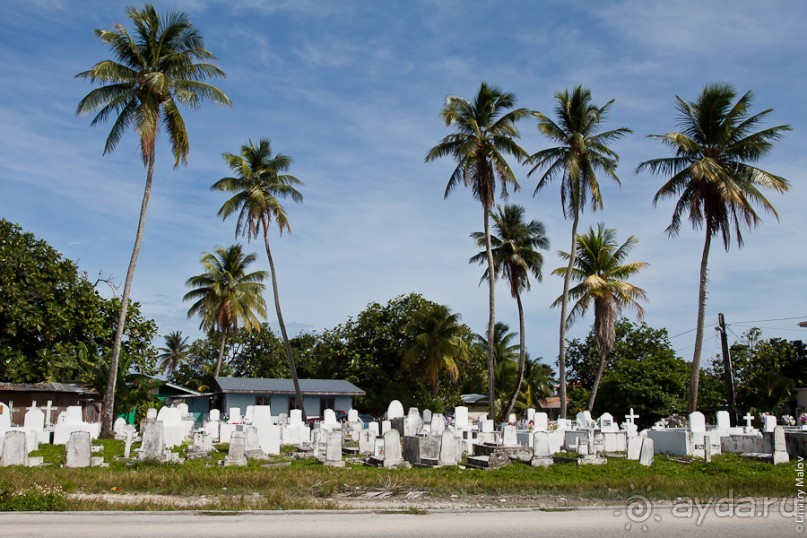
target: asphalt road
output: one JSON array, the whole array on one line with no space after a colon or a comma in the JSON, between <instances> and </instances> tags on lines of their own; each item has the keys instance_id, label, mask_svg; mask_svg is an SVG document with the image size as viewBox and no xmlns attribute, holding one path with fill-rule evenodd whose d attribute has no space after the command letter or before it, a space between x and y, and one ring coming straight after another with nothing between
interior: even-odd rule
<instances>
[{"instance_id":1,"label":"asphalt road","mask_svg":"<svg viewBox=\"0 0 807 538\"><path fill-rule=\"evenodd\" d=\"M79 538L152 536L175 537L306 537L313 536L352 537L484 537L488 538L534 536L656 536L719 537L800 536L794 515L784 516L775 508L766 516L734 513L730 511L719 516L709 510L699 523L699 512L694 509L689 519L668 509L655 508L650 514L634 514L632 522L624 509L581 509L570 511L541 511L535 510L501 511L430 512L425 514L383 513L360 511L337 511L273 512L226 514L195 512L112 512L8 513L0 514L0 537L74 537Z\"/></svg>"}]
</instances>

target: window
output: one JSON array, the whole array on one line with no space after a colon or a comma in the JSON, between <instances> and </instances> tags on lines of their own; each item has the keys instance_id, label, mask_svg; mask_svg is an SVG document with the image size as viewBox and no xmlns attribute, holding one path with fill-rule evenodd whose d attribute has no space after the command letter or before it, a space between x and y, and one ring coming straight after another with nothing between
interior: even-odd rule
<instances>
[{"instance_id":1,"label":"window","mask_svg":"<svg viewBox=\"0 0 807 538\"><path fill-rule=\"evenodd\" d=\"M289 411L295 409L297 409L297 406L296 397L289 397L288 402L288 407Z\"/></svg>"},{"instance_id":2,"label":"window","mask_svg":"<svg viewBox=\"0 0 807 538\"><path fill-rule=\"evenodd\" d=\"M335 404L335 399L332 397L321 397L320 400L320 417L323 417L325 409L329 409L334 410Z\"/></svg>"},{"instance_id":3,"label":"window","mask_svg":"<svg viewBox=\"0 0 807 538\"><path fill-rule=\"evenodd\" d=\"M260 397L256 397L256 405L269 405L269 401L268 398L263 396L258 396Z\"/></svg>"}]
</instances>

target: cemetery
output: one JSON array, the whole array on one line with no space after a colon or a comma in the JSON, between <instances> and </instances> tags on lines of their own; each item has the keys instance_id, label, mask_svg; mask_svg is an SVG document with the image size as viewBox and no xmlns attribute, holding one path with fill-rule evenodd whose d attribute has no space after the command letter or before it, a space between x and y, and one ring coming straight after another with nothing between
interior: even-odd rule
<instances>
[{"instance_id":1,"label":"cemetery","mask_svg":"<svg viewBox=\"0 0 807 538\"><path fill-rule=\"evenodd\" d=\"M22 424L12 423L10 406L0 402L0 465L12 482L23 467L34 468L35 484L61 488L67 475L82 500L89 494L125 488L130 495L166 495L163 502L180 503L178 498L201 495L221 509L262 508L282 497L286 506L311 507L347 507L376 502L429 505L428 499L457 498L470 484L487 495L515 494L514 507L581 487L596 499L604 483L619 484L613 491L652 482L658 496L683 493L665 489L664 478L673 468L677 477L683 468L693 476L687 488L717 487L721 484L697 479L712 466L738 468L736 479L727 473L725 486L759 496L791 479L784 463L805 456L807 432L800 427L782 426L765 416L760 430L753 425L756 418L747 413L745 426L731 427L726 412L718 412L712 425L701 412L691 413L685 427L669 427L662 421L639 431L633 409L622 418L605 413L595 419L589 412L578 413L574 420L549 420L547 415L530 408L523 416L512 415L498 425L482 413L476 421L462 405L448 415L405 407L393 400L379 421L364 422L353 408L340 423L332 409L326 409L318 422L306 424L299 409L275 413L270 404L230 408L225 415L214 409L197 420L184 399L177 399L177 404L150 409L137 426L118 418L114 425L115 440L99 439L99 423L86 421L81 406L71 406L54 415L51 402L26 408ZM124 497L106 494L96 507L120 507ZM310 484L304 496L282 484L290 482ZM221 492L241 493L237 502ZM767 480L748 479L749 472ZM265 488L282 490L268 496ZM72 507L88 506L74 500ZM386 482L396 486L378 487Z\"/></svg>"}]
</instances>

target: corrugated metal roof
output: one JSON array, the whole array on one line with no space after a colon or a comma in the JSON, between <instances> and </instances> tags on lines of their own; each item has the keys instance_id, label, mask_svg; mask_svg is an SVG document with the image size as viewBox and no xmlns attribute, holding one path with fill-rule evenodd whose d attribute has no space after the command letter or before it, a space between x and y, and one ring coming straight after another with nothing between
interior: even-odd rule
<instances>
[{"instance_id":1,"label":"corrugated metal roof","mask_svg":"<svg viewBox=\"0 0 807 538\"><path fill-rule=\"evenodd\" d=\"M223 393L261 393L292 394L296 393L291 379L271 378L252 378L218 377L214 379ZM363 396L365 392L348 381L327 379L299 379L301 392L307 394L329 394L337 395L341 394Z\"/></svg>"},{"instance_id":2,"label":"corrugated metal roof","mask_svg":"<svg viewBox=\"0 0 807 538\"><path fill-rule=\"evenodd\" d=\"M68 383L10 383L0 382L0 391L29 392L53 392L70 393L85 394L96 393L95 389L86 388L78 384Z\"/></svg>"}]
</instances>

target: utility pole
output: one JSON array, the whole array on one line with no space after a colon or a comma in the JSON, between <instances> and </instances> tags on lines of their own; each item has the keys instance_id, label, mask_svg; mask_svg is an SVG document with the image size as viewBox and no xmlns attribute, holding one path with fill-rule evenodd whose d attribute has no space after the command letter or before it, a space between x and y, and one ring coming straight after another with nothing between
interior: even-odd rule
<instances>
[{"instance_id":1,"label":"utility pole","mask_svg":"<svg viewBox=\"0 0 807 538\"><path fill-rule=\"evenodd\" d=\"M737 414L732 364L728 346L725 319L723 313L718 313L718 327L715 328L720 332L721 337L722 351L724 367L724 375L727 401L729 406L730 422L732 427L737 426Z\"/></svg>"}]
</instances>

